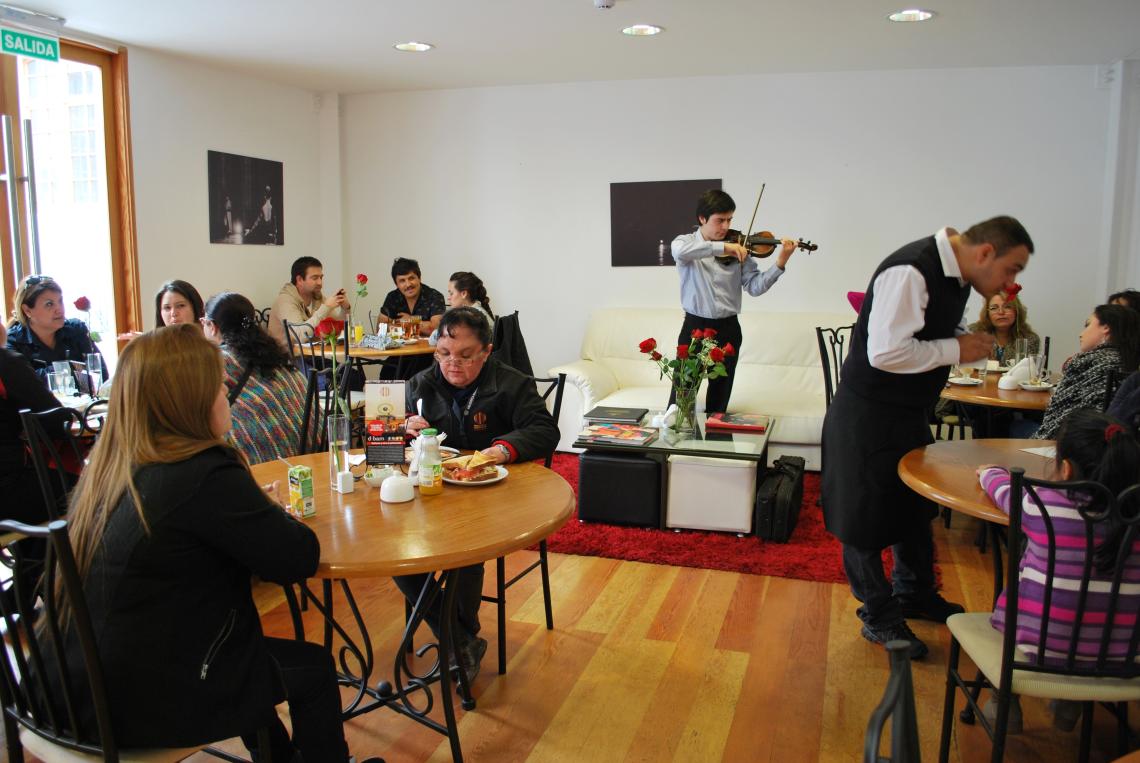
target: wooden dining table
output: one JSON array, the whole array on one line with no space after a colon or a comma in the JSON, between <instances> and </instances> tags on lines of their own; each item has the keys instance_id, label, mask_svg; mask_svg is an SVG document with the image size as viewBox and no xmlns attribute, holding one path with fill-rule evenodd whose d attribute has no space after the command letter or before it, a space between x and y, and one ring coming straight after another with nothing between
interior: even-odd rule
<instances>
[{"instance_id":1,"label":"wooden dining table","mask_svg":"<svg viewBox=\"0 0 1140 763\"><path fill-rule=\"evenodd\" d=\"M353 493L341 494L330 489L329 454L321 453L253 465L250 470L261 485L278 480L286 487L290 465L312 468L316 515L303 520L320 539L321 553L316 577L321 579L324 595L319 597L301 585L301 597L325 616L325 644L331 649L334 630L359 665L359 673L351 674L341 656L341 683L355 687L358 695L344 712L346 719L385 706L449 737L454 761L462 760L450 689L450 670L438 668L449 664L455 601L454 578L459 568L484 562L536 544L566 523L576 505L573 491L561 476L537 463L507 464L507 478L492 484L444 485L443 493L429 497L417 493L412 501L397 504L380 501L380 489L357 480ZM437 664L421 675L408 666L406 657L423 614L418 603L412 612L395 663L393 682L382 681L374 687L369 679L374 665L371 642L348 585L349 579L387 577L419 573L440 573L438 583L431 579L421 600L428 604L437 596L442 596L443 612ZM359 634L359 644L332 612L332 583L340 583ZM445 721L442 725L427 716L434 703L430 685L439 681ZM303 635L294 591L287 589L298 639ZM476 706L460 669L460 690L465 710ZM374 701L362 705L365 695Z\"/></svg>"},{"instance_id":2,"label":"wooden dining table","mask_svg":"<svg viewBox=\"0 0 1140 763\"><path fill-rule=\"evenodd\" d=\"M350 344L349 351L349 357L355 360L371 362L392 358L427 355L433 354L435 349L426 338L420 338L414 343L386 349L379 349Z\"/></svg>"},{"instance_id":3,"label":"wooden dining table","mask_svg":"<svg viewBox=\"0 0 1140 763\"><path fill-rule=\"evenodd\" d=\"M1003 586L1003 570L1000 550L1001 528L1009 524L1008 515L996 507L981 487L976 470L983 465L1024 468L1027 477L1048 478L1053 476L1054 457L1027 452L1026 449L1055 448L1055 442L1050 440L993 438L940 441L910 451L900 459L897 470L902 481L918 494L952 510L983 520L989 529L993 542L995 601Z\"/></svg>"},{"instance_id":4,"label":"wooden dining table","mask_svg":"<svg viewBox=\"0 0 1140 763\"><path fill-rule=\"evenodd\" d=\"M963 385L949 382L941 394L942 399L954 401L959 403L1020 410L1043 411L1047 408L1052 395L1052 388L1036 391L1031 391L1020 389L1006 390L998 387L998 381L1003 375L999 372L989 372L984 374L981 384Z\"/></svg>"}]
</instances>

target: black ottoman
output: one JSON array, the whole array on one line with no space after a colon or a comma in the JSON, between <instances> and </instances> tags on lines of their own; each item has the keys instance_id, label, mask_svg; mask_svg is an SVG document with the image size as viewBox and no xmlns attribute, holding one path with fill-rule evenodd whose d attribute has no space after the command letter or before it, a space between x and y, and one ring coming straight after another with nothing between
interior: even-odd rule
<instances>
[{"instance_id":1,"label":"black ottoman","mask_svg":"<svg viewBox=\"0 0 1140 763\"><path fill-rule=\"evenodd\" d=\"M660 464L643 456L585 451L580 458L579 485L579 519L614 524L654 527L660 527L661 495Z\"/></svg>"}]
</instances>

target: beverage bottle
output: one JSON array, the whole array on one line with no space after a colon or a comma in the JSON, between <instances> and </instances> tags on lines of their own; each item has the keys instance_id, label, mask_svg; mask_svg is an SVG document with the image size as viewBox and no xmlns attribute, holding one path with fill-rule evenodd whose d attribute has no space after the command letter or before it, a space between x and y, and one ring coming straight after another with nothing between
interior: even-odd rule
<instances>
[{"instance_id":1,"label":"beverage bottle","mask_svg":"<svg viewBox=\"0 0 1140 763\"><path fill-rule=\"evenodd\" d=\"M421 446L418 467L418 483L421 495L434 495L442 492L442 461L439 448L438 431L434 428L427 428L421 431Z\"/></svg>"}]
</instances>

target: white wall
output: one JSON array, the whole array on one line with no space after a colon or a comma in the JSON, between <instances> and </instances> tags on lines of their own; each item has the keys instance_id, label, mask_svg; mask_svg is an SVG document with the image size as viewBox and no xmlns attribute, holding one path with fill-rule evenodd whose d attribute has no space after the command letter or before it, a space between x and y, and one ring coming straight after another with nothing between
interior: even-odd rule
<instances>
[{"instance_id":1,"label":"white wall","mask_svg":"<svg viewBox=\"0 0 1140 763\"><path fill-rule=\"evenodd\" d=\"M744 309L843 310L846 290L863 290L876 264L897 247L947 224L963 227L997 213L1018 215L1036 241L1037 252L1022 280L1031 321L1040 333L1053 336L1056 352L1072 352L1082 320L1103 295L1104 254L1099 246L1109 91L1095 89L1092 67L1060 67L809 74L592 83L344 96L342 114L343 191L347 269L369 273L375 286L369 299L379 305L393 256L418 257L426 282L443 291L450 271L470 268L486 280L496 311L518 309L536 371L576 356L587 316L595 306L678 306L677 274L668 268L610 268L609 195L610 182L721 177L738 204L744 228L761 181L768 184L758 223L780 234L813 239L821 249L810 257L797 253L777 288ZM688 231L690 220L677 220L677 233Z\"/></svg>"},{"instance_id":2,"label":"white wall","mask_svg":"<svg viewBox=\"0 0 1140 763\"><path fill-rule=\"evenodd\" d=\"M321 258L332 283L341 279L338 100L266 82L146 50L131 49L129 63L134 171L144 328L153 327L153 293L166 279L181 278L194 284L205 298L224 289L241 291L258 306L268 306L289 275L290 264L299 256L312 255ZM207 153L209 149L284 162L284 246L246 246L209 244L207 174ZM322 185L333 190L323 195Z\"/></svg>"}]
</instances>

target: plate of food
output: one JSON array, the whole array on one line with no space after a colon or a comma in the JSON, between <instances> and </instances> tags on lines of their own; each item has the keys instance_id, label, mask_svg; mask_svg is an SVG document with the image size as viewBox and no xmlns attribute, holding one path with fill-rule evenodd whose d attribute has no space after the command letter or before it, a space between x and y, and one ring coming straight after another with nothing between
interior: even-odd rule
<instances>
[{"instance_id":1,"label":"plate of food","mask_svg":"<svg viewBox=\"0 0 1140 763\"><path fill-rule=\"evenodd\" d=\"M1022 390L1029 391L1047 391L1053 389L1054 385L1046 381L1042 381L1035 384L1029 381L1019 382L1019 386Z\"/></svg>"},{"instance_id":2,"label":"plate of food","mask_svg":"<svg viewBox=\"0 0 1140 763\"><path fill-rule=\"evenodd\" d=\"M983 380L971 377L950 377L947 381L951 384L961 386L975 386L983 384Z\"/></svg>"},{"instance_id":3,"label":"plate of food","mask_svg":"<svg viewBox=\"0 0 1140 763\"><path fill-rule=\"evenodd\" d=\"M445 461L456 457L460 456L460 450L446 446L441 446L439 447L441 459ZM411 447L405 447L405 462L410 463L414 456L414 449Z\"/></svg>"},{"instance_id":4,"label":"plate of food","mask_svg":"<svg viewBox=\"0 0 1140 763\"><path fill-rule=\"evenodd\" d=\"M481 453L476 453L468 456L461 456L444 461L442 478L445 483L466 486L492 484L505 479L508 473L507 468L494 464L492 458Z\"/></svg>"}]
</instances>

